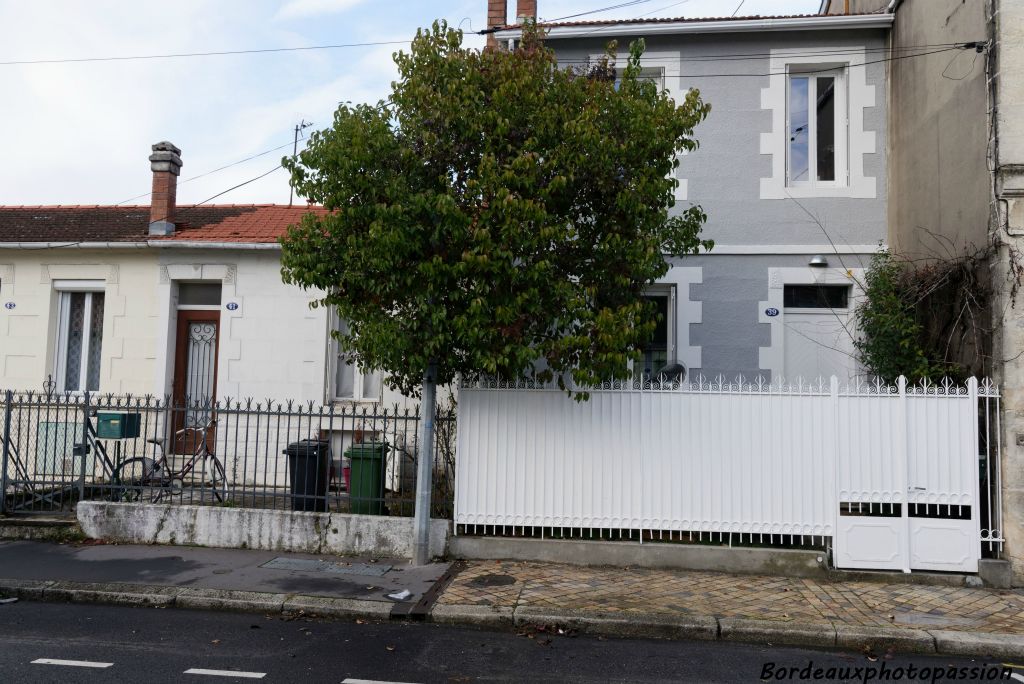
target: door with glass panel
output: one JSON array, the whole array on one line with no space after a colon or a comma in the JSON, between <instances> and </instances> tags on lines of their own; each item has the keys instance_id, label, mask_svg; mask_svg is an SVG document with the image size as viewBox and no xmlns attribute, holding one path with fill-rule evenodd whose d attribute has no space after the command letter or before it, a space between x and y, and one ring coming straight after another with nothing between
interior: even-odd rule
<instances>
[{"instance_id":1,"label":"door with glass panel","mask_svg":"<svg viewBox=\"0 0 1024 684\"><path fill-rule=\"evenodd\" d=\"M220 319L220 313L216 310L179 310L178 315L173 388L174 424L176 431L192 428L175 440L174 449L177 454L195 453L202 438L202 430L206 431L208 443L212 445L214 437L212 424L214 403L216 397L217 365Z\"/></svg>"}]
</instances>

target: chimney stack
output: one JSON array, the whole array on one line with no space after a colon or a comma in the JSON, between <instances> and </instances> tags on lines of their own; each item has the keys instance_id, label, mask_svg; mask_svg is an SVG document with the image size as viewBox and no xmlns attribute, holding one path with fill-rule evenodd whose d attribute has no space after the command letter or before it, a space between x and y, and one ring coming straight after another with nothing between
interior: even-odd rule
<instances>
[{"instance_id":1,"label":"chimney stack","mask_svg":"<svg viewBox=\"0 0 1024 684\"><path fill-rule=\"evenodd\" d=\"M149 229L149 236L162 236L173 235L175 230L176 186L182 163L180 156L181 150L171 143L164 141L152 145L152 153L149 158L153 176L152 183L151 206Z\"/></svg>"},{"instance_id":2,"label":"chimney stack","mask_svg":"<svg viewBox=\"0 0 1024 684\"><path fill-rule=\"evenodd\" d=\"M487 29L493 29L499 27L507 26L507 0L488 0L487 23ZM486 49L496 49L498 46L495 33L487 33L486 44Z\"/></svg>"},{"instance_id":3,"label":"chimney stack","mask_svg":"<svg viewBox=\"0 0 1024 684\"><path fill-rule=\"evenodd\" d=\"M524 24L528 20L536 23L537 17L537 0L517 0L517 11L516 15L517 23Z\"/></svg>"}]
</instances>

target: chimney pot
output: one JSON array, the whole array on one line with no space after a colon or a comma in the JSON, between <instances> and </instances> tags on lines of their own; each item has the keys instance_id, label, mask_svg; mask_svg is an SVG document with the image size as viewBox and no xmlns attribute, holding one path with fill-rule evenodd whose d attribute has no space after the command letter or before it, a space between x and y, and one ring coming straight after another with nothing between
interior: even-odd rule
<instances>
[{"instance_id":1,"label":"chimney pot","mask_svg":"<svg viewBox=\"0 0 1024 684\"><path fill-rule=\"evenodd\" d=\"M148 159L151 163L152 179L151 210L148 235L155 236L173 235L175 230L176 187L178 175L183 164L180 156L181 150L170 142L164 141L152 145L152 153Z\"/></svg>"}]
</instances>

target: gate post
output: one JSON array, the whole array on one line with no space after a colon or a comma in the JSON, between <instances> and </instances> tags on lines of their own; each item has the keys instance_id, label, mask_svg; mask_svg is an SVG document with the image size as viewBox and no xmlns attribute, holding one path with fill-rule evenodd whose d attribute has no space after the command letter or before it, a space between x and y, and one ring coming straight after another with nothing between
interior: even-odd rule
<instances>
[{"instance_id":1,"label":"gate post","mask_svg":"<svg viewBox=\"0 0 1024 684\"><path fill-rule=\"evenodd\" d=\"M6 514L6 504L8 477L8 462L10 454L10 435L13 399L13 391L7 390L4 396L4 422L3 437L2 464L0 464L0 514Z\"/></svg>"},{"instance_id":2,"label":"gate post","mask_svg":"<svg viewBox=\"0 0 1024 684\"><path fill-rule=\"evenodd\" d=\"M903 483L899 490L902 494L901 511L901 526L904 543L902 564L904 573L911 573L912 543L910 525L910 450L909 439L911 438L909 426L909 416L907 392L907 379L904 375L900 375L897 382L898 386L900 409L899 408L901 437L899 443L899 452L901 457L899 481Z\"/></svg>"}]
</instances>

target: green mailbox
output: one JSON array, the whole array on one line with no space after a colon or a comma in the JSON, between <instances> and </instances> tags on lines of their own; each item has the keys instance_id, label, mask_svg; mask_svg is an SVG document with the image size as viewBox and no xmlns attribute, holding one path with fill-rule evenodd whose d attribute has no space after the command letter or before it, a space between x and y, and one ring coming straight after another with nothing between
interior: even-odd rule
<instances>
[{"instance_id":1,"label":"green mailbox","mask_svg":"<svg viewBox=\"0 0 1024 684\"><path fill-rule=\"evenodd\" d=\"M140 437L141 414L121 412L97 412L97 438L104 439L130 439Z\"/></svg>"}]
</instances>

